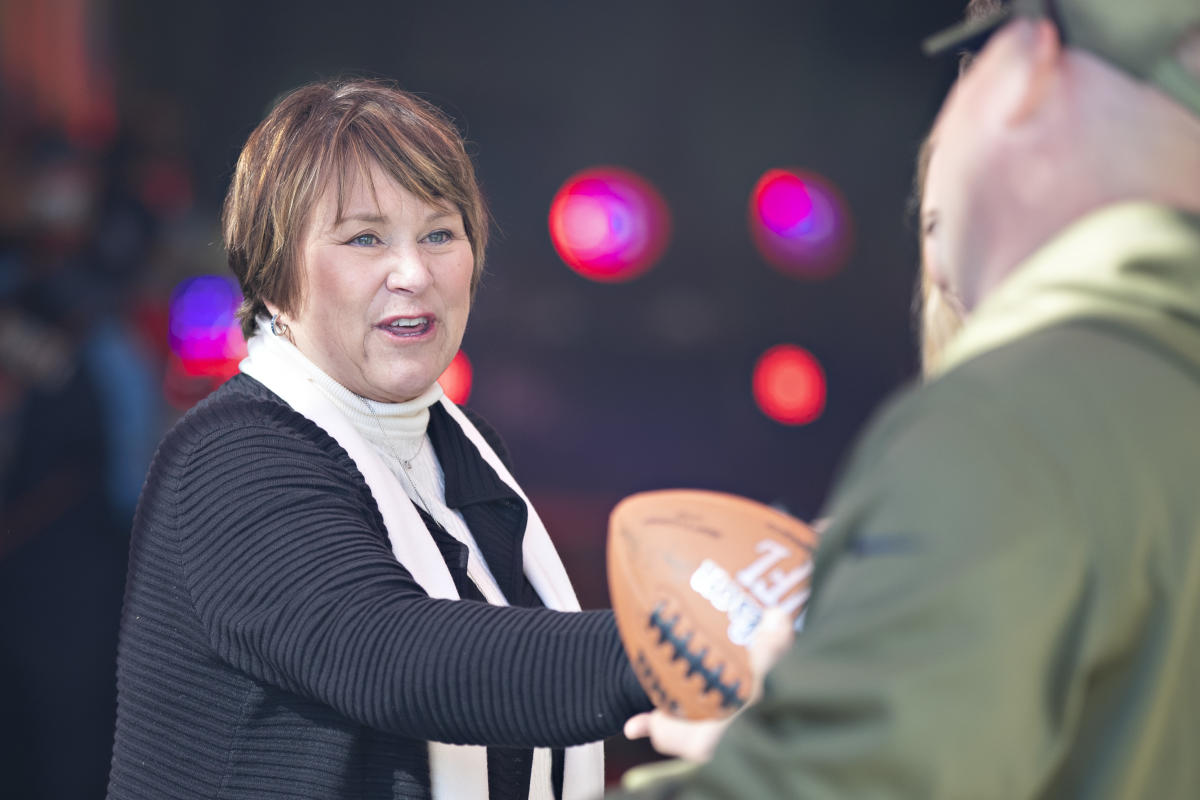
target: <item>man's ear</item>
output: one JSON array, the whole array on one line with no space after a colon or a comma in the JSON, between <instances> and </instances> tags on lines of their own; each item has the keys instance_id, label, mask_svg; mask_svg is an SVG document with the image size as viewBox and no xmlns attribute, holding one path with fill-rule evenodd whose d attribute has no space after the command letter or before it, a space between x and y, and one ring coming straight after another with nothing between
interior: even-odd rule
<instances>
[{"instance_id":1,"label":"man's ear","mask_svg":"<svg viewBox=\"0 0 1200 800\"><path fill-rule=\"evenodd\" d=\"M1007 121L1013 125L1019 124L1034 116L1050 96L1052 88L1057 77L1063 50L1058 31L1054 24L1047 19L1022 23L1018 36L1018 43L1025 61L1022 73L1018 96Z\"/></svg>"}]
</instances>

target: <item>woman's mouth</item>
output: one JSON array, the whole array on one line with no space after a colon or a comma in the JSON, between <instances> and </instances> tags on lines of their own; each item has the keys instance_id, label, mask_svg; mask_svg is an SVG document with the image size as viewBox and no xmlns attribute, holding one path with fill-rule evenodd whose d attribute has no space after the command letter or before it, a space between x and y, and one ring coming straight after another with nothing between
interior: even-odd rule
<instances>
[{"instance_id":1,"label":"woman's mouth","mask_svg":"<svg viewBox=\"0 0 1200 800\"><path fill-rule=\"evenodd\" d=\"M419 338L432 331L434 324L434 318L430 316L414 316L412 317L398 317L376 327L395 337L402 338Z\"/></svg>"}]
</instances>

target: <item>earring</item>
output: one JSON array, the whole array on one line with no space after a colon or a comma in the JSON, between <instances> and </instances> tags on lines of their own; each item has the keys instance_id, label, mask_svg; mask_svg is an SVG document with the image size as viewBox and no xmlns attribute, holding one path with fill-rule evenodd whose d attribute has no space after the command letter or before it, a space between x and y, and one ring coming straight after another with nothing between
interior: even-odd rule
<instances>
[{"instance_id":1,"label":"earring","mask_svg":"<svg viewBox=\"0 0 1200 800\"><path fill-rule=\"evenodd\" d=\"M279 322L280 314L275 314L270 321L270 329L273 335L278 336L282 336L287 333L288 327L286 324L280 324Z\"/></svg>"}]
</instances>

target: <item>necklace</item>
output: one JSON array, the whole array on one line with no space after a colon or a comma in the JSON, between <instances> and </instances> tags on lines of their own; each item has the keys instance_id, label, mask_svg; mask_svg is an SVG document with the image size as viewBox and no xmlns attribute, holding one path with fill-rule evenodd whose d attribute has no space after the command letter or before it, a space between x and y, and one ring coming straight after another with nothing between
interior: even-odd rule
<instances>
[{"instance_id":1,"label":"necklace","mask_svg":"<svg viewBox=\"0 0 1200 800\"><path fill-rule=\"evenodd\" d=\"M391 439L383 427L370 400L364 397L359 396L371 417L375 422L385 446L390 454L402 467L401 475L403 475L408 486L413 491L409 498L428 514L432 515L430 504L423 497L412 474L412 462L422 451L426 437L422 436L415 451L408 459L401 458L392 445Z\"/></svg>"}]
</instances>

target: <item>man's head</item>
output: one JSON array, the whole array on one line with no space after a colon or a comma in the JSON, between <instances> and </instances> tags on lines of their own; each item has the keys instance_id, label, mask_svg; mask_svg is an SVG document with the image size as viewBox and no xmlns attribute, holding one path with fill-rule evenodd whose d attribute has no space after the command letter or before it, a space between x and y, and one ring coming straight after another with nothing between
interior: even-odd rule
<instances>
[{"instance_id":1,"label":"man's head","mask_svg":"<svg viewBox=\"0 0 1200 800\"><path fill-rule=\"evenodd\" d=\"M1200 5L1194 0L1031 0L1002 6L997 16L969 22L953 36L934 37L934 46L954 47L963 34L989 32L987 44L953 88L933 129L933 147L938 156L931 161L925 190L937 196L939 215L934 257L943 272L944 289L960 299L968 312L1023 259L1074 220L1101 206L1125 200L1149 200L1200 213L1200 39Z\"/></svg>"}]
</instances>

